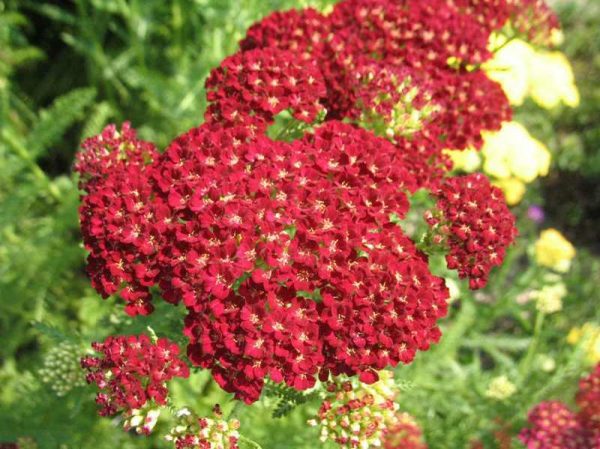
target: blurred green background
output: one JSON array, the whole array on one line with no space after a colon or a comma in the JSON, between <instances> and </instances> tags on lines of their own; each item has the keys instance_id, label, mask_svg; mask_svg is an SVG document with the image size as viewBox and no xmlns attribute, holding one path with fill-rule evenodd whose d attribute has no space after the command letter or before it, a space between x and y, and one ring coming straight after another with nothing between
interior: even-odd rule
<instances>
[{"instance_id":1,"label":"blurred green background","mask_svg":"<svg viewBox=\"0 0 600 449\"><path fill-rule=\"evenodd\" d=\"M114 300L102 301L89 286L84 270L84 254L78 229L79 192L72 171L72 161L81 139L99 132L107 122L131 121L143 137L164 148L176 135L202 122L204 103L203 83L210 69L235 50L248 25L274 10L311 5L322 7L333 0L77 0L57 2L34 0L0 0L0 441L15 441L18 436L33 436L42 448L109 448L150 447L147 442L116 431L110 420L96 419L91 391L58 399L36 376L46 352L60 341L71 341L75 344L106 336L112 329L133 329L137 325L124 317ZM547 213L547 224L561 228L584 254L583 269L574 271L569 282L586 295L598 285L597 255L600 248L600 12L599 0L554 2L561 15L566 37L563 49L573 63L583 103L576 110L558 109L549 113L527 104L517 116L537 138L548 144L554 155L554 167L535 196ZM167 328L167 318L154 318L154 328ZM582 308L581 315L595 313L593 309ZM444 429L433 429L433 438Z\"/></svg>"}]
</instances>

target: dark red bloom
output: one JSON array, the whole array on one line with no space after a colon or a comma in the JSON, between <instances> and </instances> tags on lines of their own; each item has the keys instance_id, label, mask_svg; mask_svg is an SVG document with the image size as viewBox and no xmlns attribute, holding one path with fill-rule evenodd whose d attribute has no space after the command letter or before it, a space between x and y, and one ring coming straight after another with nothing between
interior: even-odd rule
<instances>
[{"instance_id":1,"label":"dark red bloom","mask_svg":"<svg viewBox=\"0 0 600 449\"><path fill-rule=\"evenodd\" d=\"M437 212L427 214L426 219L438 235L446 241L450 252L446 257L448 268L458 270L460 278L469 278L471 289L478 289L486 285L489 273L492 268L501 264L504 258L506 248L512 244L517 234L514 217L508 208L501 190L491 185L487 177L481 174L470 175L450 178L434 193L437 199Z\"/></svg>"},{"instance_id":2,"label":"dark red bloom","mask_svg":"<svg viewBox=\"0 0 600 449\"><path fill-rule=\"evenodd\" d=\"M224 127L229 124L247 126L261 133L271 124L278 113L285 110L290 110L295 118L306 123L312 123L322 108L318 100L325 96L326 88L321 74L316 65L298 58L293 52L267 48L238 53L225 59L218 68L212 71L206 82L207 98L210 103L206 115L206 122L217 123Z\"/></svg>"},{"instance_id":3,"label":"dark red bloom","mask_svg":"<svg viewBox=\"0 0 600 449\"><path fill-rule=\"evenodd\" d=\"M313 386L317 374L362 373L366 380L375 369L412 360L417 349L425 349L440 336L435 321L445 314L447 293L442 280L433 277L412 243L389 219L392 212L401 218L409 208L405 192L416 188L392 144L361 129L330 121L302 140L290 144L259 138L252 140L225 138L231 131L213 131L205 127L192 131L175 142L164 156L162 173L170 181L157 180L168 187L170 193L184 189L203 195L196 201L193 196L177 214L175 229L188 225L191 218L198 215L197 241L186 242L175 236L180 254L195 254L180 261L165 262L172 274L168 275L173 296L182 298L191 312L186 320L186 335L192 340L187 354L194 363L211 369L220 386L250 403L257 399L267 375L277 382L284 381L298 390ZM194 177L182 177L179 170L194 171ZM208 168L201 162L215 158Z\"/></svg>"},{"instance_id":4,"label":"dark red bloom","mask_svg":"<svg viewBox=\"0 0 600 449\"><path fill-rule=\"evenodd\" d=\"M299 55L304 60L312 60L322 54L329 36L329 20L313 8L306 8L302 10L291 10L283 12L276 11L250 27L245 38L240 42L240 46L243 51L252 50L258 48L277 48L283 50L287 50Z\"/></svg>"},{"instance_id":5,"label":"dark red bloom","mask_svg":"<svg viewBox=\"0 0 600 449\"><path fill-rule=\"evenodd\" d=\"M528 5L526 11L546 11L538 0L492 0L494 7L472 0L344 0L327 17L311 9L273 14L252 27L241 44L241 51L225 59L207 78L207 123L180 136L160 156L150 143L139 141L127 123L119 133L114 126L86 142L76 165L84 192L80 214L85 246L89 251L88 270L93 286L105 297L119 292L130 315L152 313L150 287L155 287L165 301L186 306L185 334L189 339L188 356L194 364L211 370L218 384L248 403L257 400L266 377L301 390L333 374L358 375L363 382L375 382L378 369L412 361L417 350L425 350L441 336L436 321L446 313L447 290L443 281L430 273L425 256L391 219L403 219L409 208L407 194L426 187L438 198L438 211L428 218L439 242L448 244L447 263L475 288L484 286L491 268L501 263L506 248L515 238L514 220L500 193L482 175L443 179L451 164L441 150L481 146L483 131L499 129L512 113L500 86L488 78L478 66L491 56L487 46L491 32L504 26L509 18L514 28L528 27L515 5ZM280 112L289 110L297 120L314 125L318 117L326 122L292 143L270 140L265 133ZM161 398L165 392L158 387L131 393L138 402L149 393ZM532 29L551 30L553 21L546 13Z\"/></svg>"},{"instance_id":6,"label":"dark red bloom","mask_svg":"<svg viewBox=\"0 0 600 449\"><path fill-rule=\"evenodd\" d=\"M175 377L188 377L189 373L188 367L179 357L179 347L174 343L162 338L154 344L146 334L138 336L111 336L101 343L95 342L92 346L96 352L102 353L100 357L86 356L81 361L82 366L88 373L86 378L88 383L95 383L100 390L96 397L96 401L101 407L99 413L103 416L112 415L121 411L125 411L142 408L150 399L161 405L165 405L168 393L166 382Z\"/></svg>"},{"instance_id":7,"label":"dark red bloom","mask_svg":"<svg viewBox=\"0 0 600 449\"><path fill-rule=\"evenodd\" d=\"M544 0L488 0L484 1L476 0L453 0L459 11L464 14L474 18L483 26L492 31L499 30L506 26L511 28L514 34L536 44L547 45L552 43L552 36L554 32L559 30L560 26L557 16Z\"/></svg>"},{"instance_id":8,"label":"dark red bloom","mask_svg":"<svg viewBox=\"0 0 600 449\"><path fill-rule=\"evenodd\" d=\"M550 401L541 403L530 412L528 417L529 427L521 431L519 438L524 445L529 449L594 449L598 448L590 431L580 424L576 416L567 406L560 402L554 401Z\"/></svg>"},{"instance_id":9,"label":"dark red bloom","mask_svg":"<svg viewBox=\"0 0 600 449\"><path fill-rule=\"evenodd\" d=\"M580 380L579 386L579 390L576 397L576 402L580 409L578 416L587 428L600 436L600 364L598 364L590 375Z\"/></svg>"},{"instance_id":10,"label":"dark red bloom","mask_svg":"<svg viewBox=\"0 0 600 449\"><path fill-rule=\"evenodd\" d=\"M157 157L158 153L152 144L137 139L135 131L126 122L120 132L114 125L107 126L100 135L86 140L83 144L83 149L78 155L75 168L81 175L80 187L88 194L83 196L80 211L81 228L85 247L89 252L87 270L95 289L105 297L117 293L127 302L127 312L133 315L150 313L153 309L150 303L151 296L147 288L154 284L158 273L155 259L161 236L154 224L158 218L155 212L157 206L151 203L152 187L148 182L152 169L152 163Z\"/></svg>"}]
</instances>

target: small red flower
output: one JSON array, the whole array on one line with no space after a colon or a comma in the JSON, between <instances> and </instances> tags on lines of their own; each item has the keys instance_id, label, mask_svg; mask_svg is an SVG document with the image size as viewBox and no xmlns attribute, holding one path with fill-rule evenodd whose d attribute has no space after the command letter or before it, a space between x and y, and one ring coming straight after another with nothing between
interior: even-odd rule
<instances>
[{"instance_id":1,"label":"small red flower","mask_svg":"<svg viewBox=\"0 0 600 449\"><path fill-rule=\"evenodd\" d=\"M241 125L259 132L264 131L274 121L274 117L281 111L290 110L296 119L308 123L313 122L322 108L319 101L326 93L323 77L316 65L296 58L293 52L267 48L238 53L225 59L220 66L212 72L206 82L207 98L210 104L206 114L206 122L211 123Z\"/></svg>"},{"instance_id":2,"label":"small red flower","mask_svg":"<svg viewBox=\"0 0 600 449\"><path fill-rule=\"evenodd\" d=\"M554 401L540 403L530 412L528 419L530 427L522 430L518 437L528 449L553 449L557 448L572 449L594 449L598 446L594 445L592 433L578 422L576 415L565 405L560 402Z\"/></svg>"},{"instance_id":3,"label":"small red flower","mask_svg":"<svg viewBox=\"0 0 600 449\"><path fill-rule=\"evenodd\" d=\"M579 390L576 397L576 401L580 410L578 416L585 426L593 431L600 436L600 364L598 364L589 376L581 379L579 386Z\"/></svg>"},{"instance_id":4,"label":"small red flower","mask_svg":"<svg viewBox=\"0 0 600 449\"><path fill-rule=\"evenodd\" d=\"M165 383L175 377L189 377L189 370L187 366L179 357L179 349L176 344L166 339L158 339L155 344L145 335L138 336L111 336L101 343L94 343L92 346L96 352L102 353L100 357L88 356L84 357L81 362L82 366L88 373L86 378L89 383L95 383L100 390L95 400L101 408L99 412L102 416L112 415L122 411L129 411L143 407L148 401L152 400L161 405L165 405L168 392Z\"/></svg>"},{"instance_id":5,"label":"small red flower","mask_svg":"<svg viewBox=\"0 0 600 449\"><path fill-rule=\"evenodd\" d=\"M430 214L426 217L429 224L446 239L449 251L446 257L448 268L458 270L460 278L469 278L470 289L478 289L486 285L489 273L493 267L501 264L504 258L506 248L512 244L517 234L515 219L506 204L501 190L491 185L488 179L482 174L471 175L449 178L435 193L437 200L437 210L435 214Z\"/></svg>"}]
</instances>

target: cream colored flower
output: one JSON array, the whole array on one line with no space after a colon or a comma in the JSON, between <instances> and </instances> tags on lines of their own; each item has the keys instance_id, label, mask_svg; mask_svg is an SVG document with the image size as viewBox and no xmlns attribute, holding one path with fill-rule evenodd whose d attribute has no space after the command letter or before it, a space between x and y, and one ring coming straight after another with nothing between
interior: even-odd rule
<instances>
[{"instance_id":1,"label":"cream colored flower","mask_svg":"<svg viewBox=\"0 0 600 449\"><path fill-rule=\"evenodd\" d=\"M536 300L536 307L539 312L546 314L551 314L560 311L562 308L562 299L567 295L567 289L563 283L559 283L557 284L544 286L543 289L532 292L532 298Z\"/></svg>"},{"instance_id":2,"label":"cream colored flower","mask_svg":"<svg viewBox=\"0 0 600 449\"><path fill-rule=\"evenodd\" d=\"M503 375L495 378L491 381L485 394L489 398L498 400L502 401L510 397L517 391L516 387L507 377Z\"/></svg>"}]
</instances>

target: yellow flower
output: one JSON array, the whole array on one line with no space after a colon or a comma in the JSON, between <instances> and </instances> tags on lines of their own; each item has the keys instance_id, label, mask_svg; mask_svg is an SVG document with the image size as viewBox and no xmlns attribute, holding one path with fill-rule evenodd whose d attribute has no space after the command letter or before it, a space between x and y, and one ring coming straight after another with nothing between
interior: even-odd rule
<instances>
[{"instance_id":1,"label":"yellow flower","mask_svg":"<svg viewBox=\"0 0 600 449\"><path fill-rule=\"evenodd\" d=\"M499 179L494 181L493 184L500 188L504 193L506 202L509 206L513 206L519 203L522 199L525 193L526 189L525 184L517 178L508 178L506 179Z\"/></svg>"},{"instance_id":2,"label":"yellow flower","mask_svg":"<svg viewBox=\"0 0 600 449\"><path fill-rule=\"evenodd\" d=\"M591 365L600 362L600 327L593 323L587 323L580 327L574 327L569 333L567 337L567 342L572 345L575 345L581 343L586 353L586 359Z\"/></svg>"},{"instance_id":3,"label":"yellow flower","mask_svg":"<svg viewBox=\"0 0 600 449\"><path fill-rule=\"evenodd\" d=\"M491 381L485 394L487 397L501 401L506 399L513 395L517 390L515 385L505 376L500 376L495 378Z\"/></svg>"},{"instance_id":4,"label":"yellow flower","mask_svg":"<svg viewBox=\"0 0 600 449\"><path fill-rule=\"evenodd\" d=\"M541 142L531 136L525 127L519 123L514 122L505 122L500 130L496 132L487 132L483 134L484 142L482 153L485 159L483 168L486 173L501 179L515 177L526 183L530 183L539 176L544 176L548 173L551 157L550 152Z\"/></svg>"},{"instance_id":5,"label":"yellow flower","mask_svg":"<svg viewBox=\"0 0 600 449\"><path fill-rule=\"evenodd\" d=\"M498 48L491 60L484 64L483 68L489 77L500 84L511 104L517 106L522 105L529 89L529 61L535 52L534 48L525 41L518 39L513 39L507 43L505 37L500 36L492 36L490 46L492 50Z\"/></svg>"},{"instance_id":6,"label":"yellow flower","mask_svg":"<svg viewBox=\"0 0 600 449\"><path fill-rule=\"evenodd\" d=\"M454 169L460 170L469 173L476 171L480 167L481 163L481 159L478 151L471 148L463 150L451 150L447 149L443 151L451 158L453 163Z\"/></svg>"},{"instance_id":7,"label":"yellow flower","mask_svg":"<svg viewBox=\"0 0 600 449\"><path fill-rule=\"evenodd\" d=\"M538 311L544 314L549 314L557 312L562 309L562 300L567 293L567 289L563 283L559 283L557 284L544 286L541 290L532 292L531 297L536 300L536 307Z\"/></svg>"},{"instance_id":8,"label":"yellow flower","mask_svg":"<svg viewBox=\"0 0 600 449\"><path fill-rule=\"evenodd\" d=\"M559 272L568 272L572 259L576 256L576 251L572 244L567 240L563 236L560 232L555 229L548 229L543 231L535 244L535 255L537 263L542 266L547 267Z\"/></svg>"},{"instance_id":9,"label":"yellow flower","mask_svg":"<svg viewBox=\"0 0 600 449\"><path fill-rule=\"evenodd\" d=\"M541 51L533 54L529 61L529 78L530 93L534 101L546 109L551 109L557 106L561 103L571 107L575 107L579 105L580 99L579 93L575 84L575 79L571 65L563 53L559 52L553 52Z\"/></svg>"}]
</instances>

